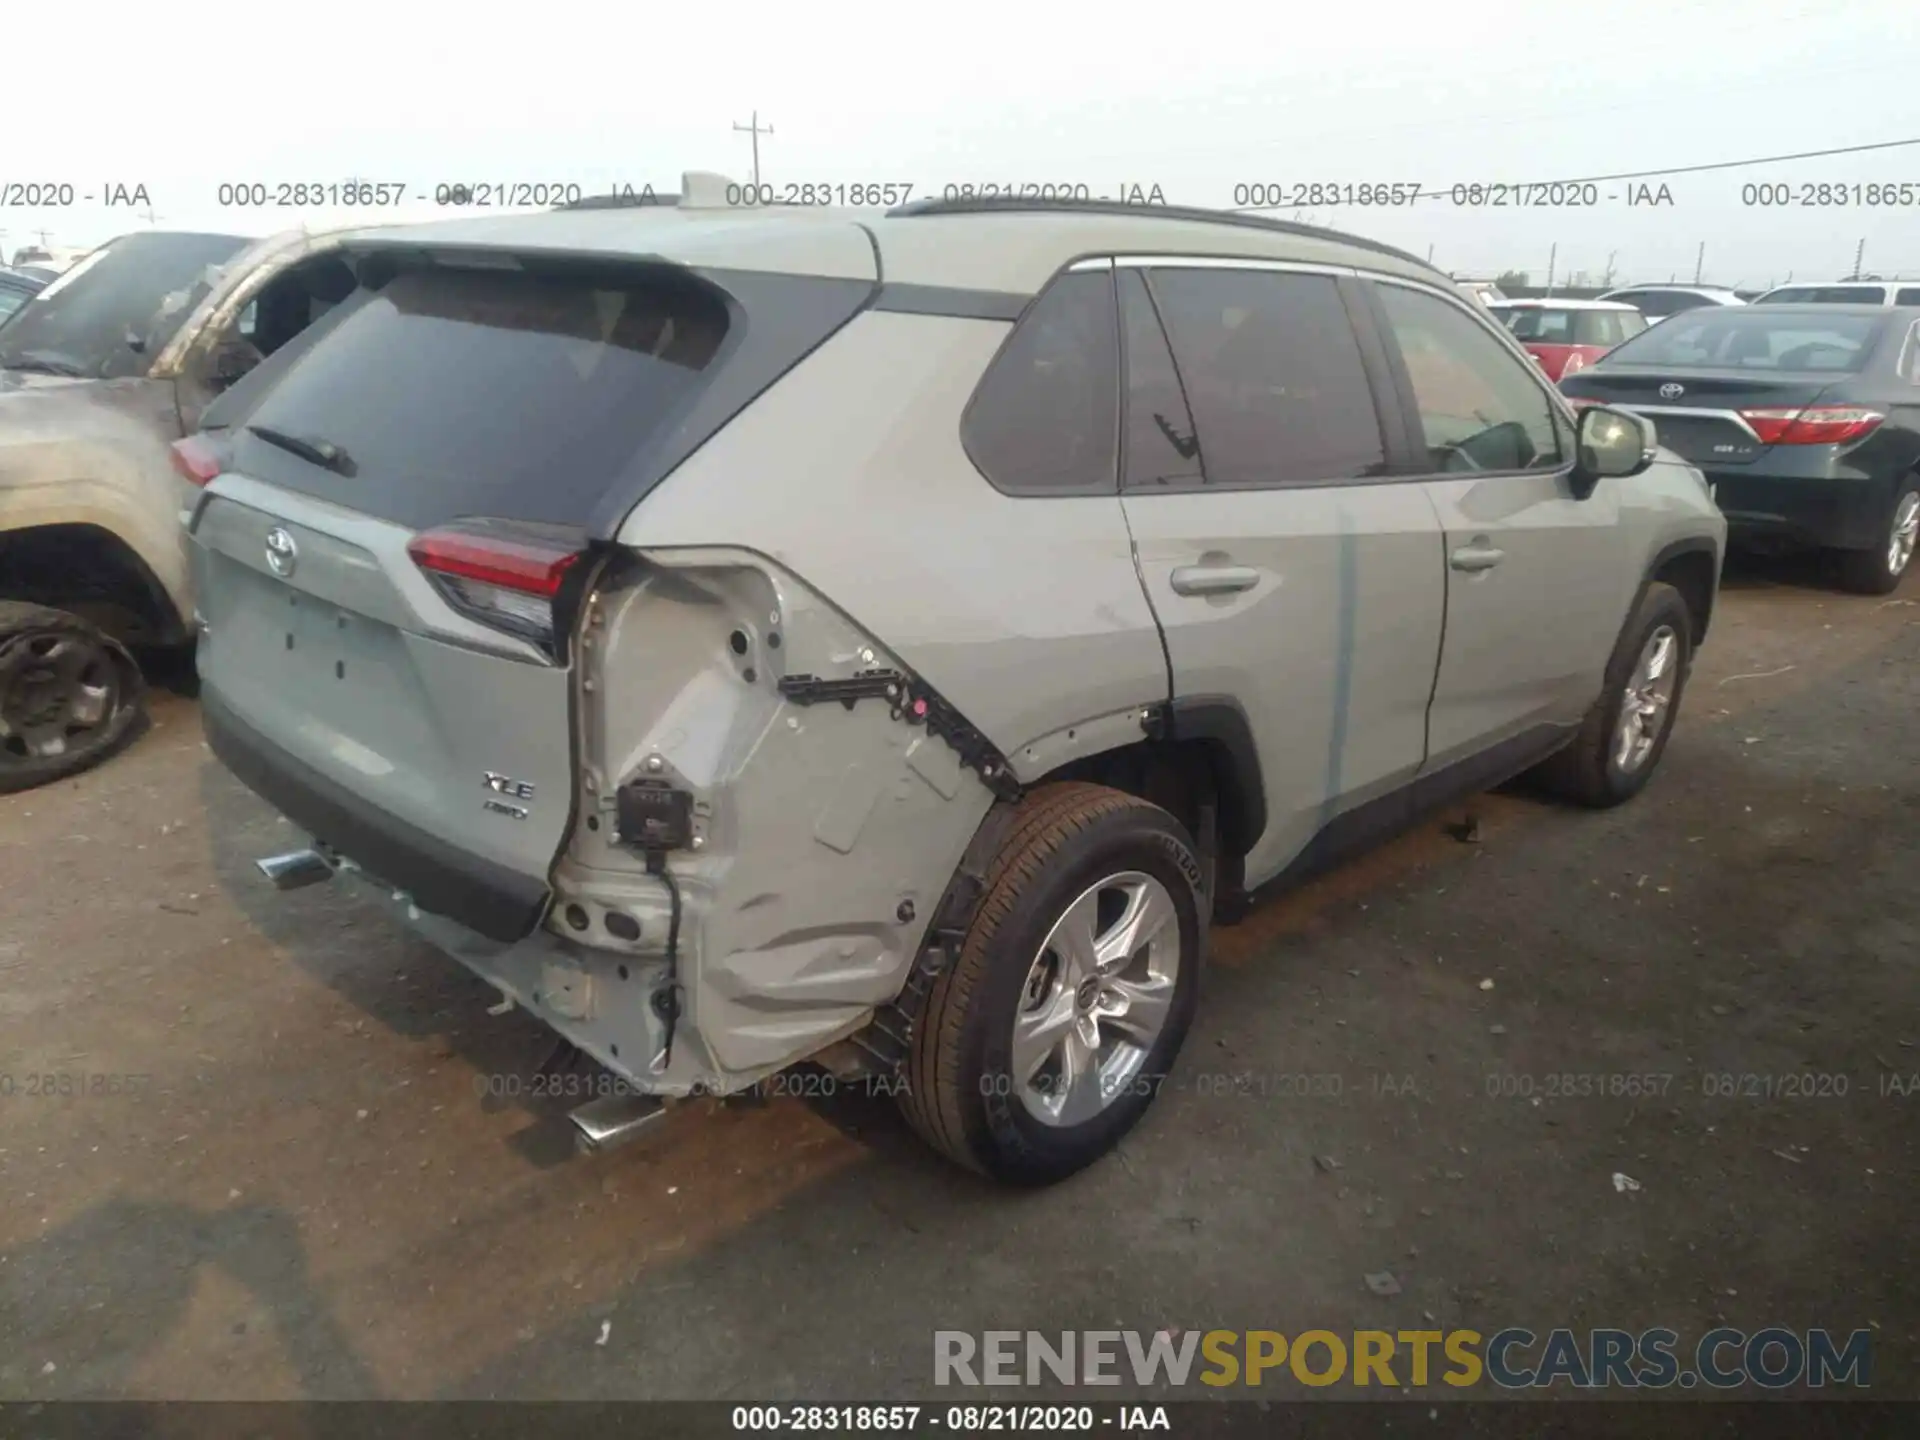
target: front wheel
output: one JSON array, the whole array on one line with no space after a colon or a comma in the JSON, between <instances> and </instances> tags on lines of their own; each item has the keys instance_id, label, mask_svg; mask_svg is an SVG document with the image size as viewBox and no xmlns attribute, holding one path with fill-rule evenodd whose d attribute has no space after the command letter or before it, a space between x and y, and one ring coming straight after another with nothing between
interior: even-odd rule
<instances>
[{"instance_id":1,"label":"front wheel","mask_svg":"<svg viewBox=\"0 0 1920 1440\"><path fill-rule=\"evenodd\" d=\"M1649 585L1619 638L1606 671L1603 690L1572 743L1533 772L1545 788L1567 799L1596 808L1615 806L1639 793L1650 780L1670 736L1692 660L1691 614L1680 592L1672 586L1657 581Z\"/></svg>"},{"instance_id":2,"label":"front wheel","mask_svg":"<svg viewBox=\"0 0 1920 1440\"><path fill-rule=\"evenodd\" d=\"M991 865L985 890L956 962L935 984L915 1033L901 1106L918 1133L950 1158L1004 1181L1035 1186L1061 1180L1107 1153L1146 1112L1180 1046L1196 1006L1204 942L1205 877L1189 836L1171 814L1136 797L1092 784L1045 785L1023 800L1007 841Z\"/></svg>"},{"instance_id":3,"label":"front wheel","mask_svg":"<svg viewBox=\"0 0 1920 1440\"><path fill-rule=\"evenodd\" d=\"M1892 593L1900 583L1911 563L1920 537L1920 481L1910 479L1896 492L1883 541L1871 550L1842 552L1840 563L1842 584L1848 589L1862 594L1881 595Z\"/></svg>"},{"instance_id":4,"label":"front wheel","mask_svg":"<svg viewBox=\"0 0 1920 1440\"><path fill-rule=\"evenodd\" d=\"M87 621L64 611L18 602L0 601L0 794L23 791L84 770L104 760L132 738L144 717L143 684L138 668L127 653Z\"/></svg>"}]
</instances>

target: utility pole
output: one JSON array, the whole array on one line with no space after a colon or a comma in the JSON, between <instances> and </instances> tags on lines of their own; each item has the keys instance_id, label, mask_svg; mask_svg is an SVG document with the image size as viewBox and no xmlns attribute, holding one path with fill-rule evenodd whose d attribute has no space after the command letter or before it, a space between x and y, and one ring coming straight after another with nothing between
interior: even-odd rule
<instances>
[{"instance_id":1,"label":"utility pole","mask_svg":"<svg viewBox=\"0 0 1920 1440\"><path fill-rule=\"evenodd\" d=\"M1548 297L1552 295L1554 288L1557 259L1557 242L1554 242L1550 250L1549 268L1547 278L1546 290Z\"/></svg>"},{"instance_id":2,"label":"utility pole","mask_svg":"<svg viewBox=\"0 0 1920 1440\"><path fill-rule=\"evenodd\" d=\"M157 223L158 217L150 205L145 211L137 212L138 216L146 221L150 227Z\"/></svg>"},{"instance_id":3,"label":"utility pole","mask_svg":"<svg viewBox=\"0 0 1920 1440\"><path fill-rule=\"evenodd\" d=\"M1694 285L1700 285L1703 274L1705 241L1701 241L1697 255L1696 267L1694 278Z\"/></svg>"},{"instance_id":4,"label":"utility pole","mask_svg":"<svg viewBox=\"0 0 1920 1440\"><path fill-rule=\"evenodd\" d=\"M1617 255L1617 250L1609 253L1606 270L1602 280L1603 287L1612 289L1616 271L1615 262Z\"/></svg>"},{"instance_id":5,"label":"utility pole","mask_svg":"<svg viewBox=\"0 0 1920 1440\"><path fill-rule=\"evenodd\" d=\"M748 133L752 136L752 183L757 193L760 181L760 172L758 142L762 134L771 136L774 132L772 126L759 127L757 117L757 109L752 114L750 125L744 127L734 123L732 127L735 132Z\"/></svg>"},{"instance_id":6,"label":"utility pole","mask_svg":"<svg viewBox=\"0 0 1920 1440\"><path fill-rule=\"evenodd\" d=\"M1435 246L1430 242L1427 258L1427 263L1432 264Z\"/></svg>"},{"instance_id":7,"label":"utility pole","mask_svg":"<svg viewBox=\"0 0 1920 1440\"><path fill-rule=\"evenodd\" d=\"M1856 256L1852 272L1851 278L1857 278L1862 274L1864 255L1865 238L1863 236L1858 243L1856 250Z\"/></svg>"},{"instance_id":8,"label":"utility pole","mask_svg":"<svg viewBox=\"0 0 1920 1440\"><path fill-rule=\"evenodd\" d=\"M47 248L50 242L50 231L43 229L35 231L29 232L35 234L39 237L41 249Z\"/></svg>"}]
</instances>

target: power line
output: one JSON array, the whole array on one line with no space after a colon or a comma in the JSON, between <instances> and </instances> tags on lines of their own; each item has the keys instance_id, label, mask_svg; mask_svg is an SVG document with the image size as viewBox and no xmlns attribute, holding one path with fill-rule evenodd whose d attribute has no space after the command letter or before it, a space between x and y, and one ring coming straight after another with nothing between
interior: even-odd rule
<instances>
[{"instance_id":1,"label":"power line","mask_svg":"<svg viewBox=\"0 0 1920 1440\"><path fill-rule=\"evenodd\" d=\"M1791 154L1757 157L1695 165L1516 184L1511 188L1524 189L1548 185L1571 185L1683 175L1869 152L1920 145L1920 137L1909 139L1848 146ZM1284 205L1230 207L1237 211L1273 210L1291 208ZM1440 190L1416 194L1417 199L1443 198L1452 192Z\"/></svg>"}]
</instances>

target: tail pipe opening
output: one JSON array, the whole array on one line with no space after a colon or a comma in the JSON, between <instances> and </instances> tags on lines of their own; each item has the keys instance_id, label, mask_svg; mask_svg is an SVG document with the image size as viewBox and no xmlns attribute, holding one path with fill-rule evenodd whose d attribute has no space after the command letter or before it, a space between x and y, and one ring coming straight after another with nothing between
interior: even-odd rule
<instances>
[{"instance_id":1,"label":"tail pipe opening","mask_svg":"<svg viewBox=\"0 0 1920 1440\"><path fill-rule=\"evenodd\" d=\"M310 848L255 860L257 868L278 890L287 891L330 880L336 871L334 865L317 850Z\"/></svg>"}]
</instances>

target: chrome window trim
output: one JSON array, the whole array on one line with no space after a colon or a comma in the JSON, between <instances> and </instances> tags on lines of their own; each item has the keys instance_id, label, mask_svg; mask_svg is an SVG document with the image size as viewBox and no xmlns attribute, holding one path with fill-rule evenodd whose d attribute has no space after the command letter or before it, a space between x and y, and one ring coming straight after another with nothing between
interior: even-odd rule
<instances>
[{"instance_id":1,"label":"chrome window trim","mask_svg":"<svg viewBox=\"0 0 1920 1440\"><path fill-rule=\"evenodd\" d=\"M1129 269L1214 269L1316 274L1337 277L1352 277L1362 273L1354 266L1323 263L1212 255L1162 254L1113 255L1111 262L1114 267Z\"/></svg>"}]
</instances>

